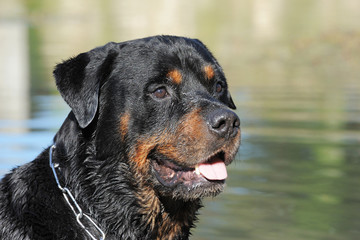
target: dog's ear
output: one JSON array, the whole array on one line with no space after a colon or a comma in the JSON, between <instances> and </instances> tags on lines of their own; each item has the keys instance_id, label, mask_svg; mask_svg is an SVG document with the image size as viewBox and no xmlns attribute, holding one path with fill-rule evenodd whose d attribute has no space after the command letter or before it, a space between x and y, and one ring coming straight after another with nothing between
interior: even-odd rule
<instances>
[{"instance_id":1,"label":"dog's ear","mask_svg":"<svg viewBox=\"0 0 360 240\"><path fill-rule=\"evenodd\" d=\"M93 120L96 115L98 109L99 93L101 85L109 75L112 69L113 62L118 53L114 51L108 51L109 46L95 49L89 52L83 53L60 64L55 67L54 74L57 87L61 95L71 108L81 128L87 127Z\"/></svg>"}]
</instances>

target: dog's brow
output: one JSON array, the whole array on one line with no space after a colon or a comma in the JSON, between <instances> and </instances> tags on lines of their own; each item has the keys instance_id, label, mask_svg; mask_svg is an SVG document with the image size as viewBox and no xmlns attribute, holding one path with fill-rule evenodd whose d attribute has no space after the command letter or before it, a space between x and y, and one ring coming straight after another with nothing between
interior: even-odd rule
<instances>
[{"instance_id":1,"label":"dog's brow","mask_svg":"<svg viewBox=\"0 0 360 240\"><path fill-rule=\"evenodd\" d=\"M206 78L209 80L213 78L215 74L214 69L212 66L208 65L204 67L204 70Z\"/></svg>"},{"instance_id":2,"label":"dog's brow","mask_svg":"<svg viewBox=\"0 0 360 240\"><path fill-rule=\"evenodd\" d=\"M176 84L180 84L182 81L182 73L181 75L180 71L175 69L176 70L170 70L172 71L168 72L167 76L172 82Z\"/></svg>"}]
</instances>

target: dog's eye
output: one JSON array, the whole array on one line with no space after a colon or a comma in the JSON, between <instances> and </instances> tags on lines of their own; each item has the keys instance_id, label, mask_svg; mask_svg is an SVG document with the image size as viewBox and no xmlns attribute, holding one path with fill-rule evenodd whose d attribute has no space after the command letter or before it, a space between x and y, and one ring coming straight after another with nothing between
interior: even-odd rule
<instances>
[{"instance_id":1,"label":"dog's eye","mask_svg":"<svg viewBox=\"0 0 360 240\"><path fill-rule=\"evenodd\" d=\"M165 87L162 87L158 88L152 93L155 98L161 99L165 98L169 95Z\"/></svg>"},{"instance_id":2,"label":"dog's eye","mask_svg":"<svg viewBox=\"0 0 360 240\"><path fill-rule=\"evenodd\" d=\"M222 83L218 82L217 82L215 87L215 91L218 93L221 93L223 91L223 87Z\"/></svg>"}]
</instances>

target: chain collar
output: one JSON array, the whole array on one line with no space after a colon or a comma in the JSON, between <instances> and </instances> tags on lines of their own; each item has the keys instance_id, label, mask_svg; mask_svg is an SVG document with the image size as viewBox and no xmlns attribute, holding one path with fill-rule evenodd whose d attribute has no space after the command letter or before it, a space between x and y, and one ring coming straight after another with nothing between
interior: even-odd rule
<instances>
[{"instance_id":1,"label":"chain collar","mask_svg":"<svg viewBox=\"0 0 360 240\"><path fill-rule=\"evenodd\" d=\"M51 168L54 175L55 180L59 189L61 190L65 200L73 212L79 225L80 225L91 238L93 240L105 240L105 234L101 229L94 221L91 217L84 213L83 212L81 208L68 188L66 187L61 186L57 175L56 170L59 166L60 165L56 163L54 164L52 160L53 151L54 151L56 147L57 146L53 145L50 147L49 154L49 163ZM84 220L88 222L90 225L94 226L97 231L95 234L90 232L90 230L86 228L84 224ZM100 235L101 237L99 239L95 237L95 235Z\"/></svg>"}]
</instances>

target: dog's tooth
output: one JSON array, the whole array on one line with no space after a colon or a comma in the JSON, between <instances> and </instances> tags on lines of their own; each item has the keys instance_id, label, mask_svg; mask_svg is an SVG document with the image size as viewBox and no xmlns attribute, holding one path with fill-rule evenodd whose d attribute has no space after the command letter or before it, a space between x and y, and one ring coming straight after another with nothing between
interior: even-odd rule
<instances>
[{"instance_id":1,"label":"dog's tooth","mask_svg":"<svg viewBox=\"0 0 360 240\"><path fill-rule=\"evenodd\" d=\"M200 175L199 165L197 164L195 167L195 173L198 175Z\"/></svg>"}]
</instances>

